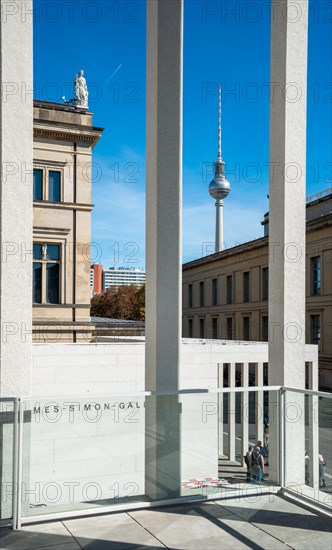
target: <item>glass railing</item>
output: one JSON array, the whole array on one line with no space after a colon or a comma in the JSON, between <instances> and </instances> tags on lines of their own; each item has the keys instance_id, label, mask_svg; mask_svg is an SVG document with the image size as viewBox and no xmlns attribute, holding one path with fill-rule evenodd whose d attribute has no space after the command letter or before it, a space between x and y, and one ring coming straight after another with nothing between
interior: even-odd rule
<instances>
[{"instance_id":1,"label":"glass railing","mask_svg":"<svg viewBox=\"0 0 332 550\"><path fill-rule=\"evenodd\" d=\"M270 486L279 485L279 455L269 456L269 439L279 442L279 427L278 390L246 389L237 388L220 390L191 390L170 394L145 394L42 399L28 398L20 403L24 410L23 435L21 501L20 506L23 519L52 514L78 513L142 506L159 501L220 498L235 491L269 490ZM244 458L250 446L255 447L258 440L262 443L257 453L252 453L247 467ZM276 402L274 422L269 426L269 409Z\"/></svg>"},{"instance_id":2,"label":"glass railing","mask_svg":"<svg viewBox=\"0 0 332 550\"><path fill-rule=\"evenodd\" d=\"M0 487L0 522L6 524L9 520L11 523L13 516L14 500L17 485L16 481L17 463L14 454L15 441L17 437L17 420L15 410L15 399L0 398Z\"/></svg>"},{"instance_id":3,"label":"glass railing","mask_svg":"<svg viewBox=\"0 0 332 550\"><path fill-rule=\"evenodd\" d=\"M33 520L57 518L149 506L153 504L221 498L234 495L243 496L272 491L277 487L301 499L325 506L331 505L332 479L332 448L331 444L332 406L331 394L274 387L237 387L214 390L203 389L153 394L146 392L132 394L76 397L7 399L0 400L1 458L1 519L16 525Z\"/></svg>"},{"instance_id":4,"label":"glass railing","mask_svg":"<svg viewBox=\"0 0 332 550\"><path fill-rule=\"evenodd\" d=\"M290 390L284 390L285 411L284 420L284 488L299 498L308 500L331 509L332 505L332 394L321 392Z\"/></svg>"}]
</instances>

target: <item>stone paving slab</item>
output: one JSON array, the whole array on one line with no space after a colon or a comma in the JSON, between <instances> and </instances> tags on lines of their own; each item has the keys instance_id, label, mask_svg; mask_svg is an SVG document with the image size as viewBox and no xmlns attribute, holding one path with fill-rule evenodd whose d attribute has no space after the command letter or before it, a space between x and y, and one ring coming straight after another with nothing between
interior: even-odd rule
<instances>
[{"instance_id":1,"label":"stone paving slab","mask_svg":"<svg viewBox=\"0 0 332 550\"><path fill-rule=\"evenodd\" d=\"M313 550L332 549L331 520L321 517L313 515L310 516L297 514L289 517L281 517L271 518L263 522L253 524L262 530L274 536L282 538L283 541L294 550L305 550L303 549Z\"/></svg>"},{"instance_id":2,"label":"stone paving slab","mask_svg":"<svg viewBox=\"0 0 332 550\"><path fill-rule=\"evenodd\" d=\"M223 500L133 511L129 512L87 517L27 526L18 532L7 529L0 530L0 546L1 550L157 550L165 548L172 550L240 550L244 549L259 550L319 550L332 549L331 520L317 515L279 497L272 495L259 496L261 497Z\"/></svg>"},{"instance_id":3,"label":"stone paving slab","mask_svg":"<svg viewBox=\"0 0 332 550\"><path fill-rule=\"evenodd\" d=\"M62 522L57 521L28 526L24 526L21 531L13 531L10 529L4 529L0 530L0 546L1 550L31 550L37 548L41 549L46 547L51 544L60 546L67 550L75 550L80 547L77 545L70 548L66 548L67 543L76 543Z\"/></svg>"},{"instance_id":4,"label":"stone paving slab","mask_svg":"<svg viewBox=\"0 0 332 550\"><path fill-rule=\"evenodd\" d=\"M218 505L226 509L240 517L246 521L255 522L262 520L268 520L269 518L280 517L288 517L293 514L299 514L302 516L313 516L314 514L307 510L298 506L294 503L288 501L272 493L269 495L264 495L250 496L243 498L226 499L221 501L215 501Z\"/></svg>"},{"instance_id":5,"label":"stone paving slab","mask_svg":"<svg viewBox=\"0 0 332 550\"><path fill-rule=\"evenodd\" d=\"M244 521L228 510L213 503L195 504L177 507L158 508L130 513L140 524L154 534L168 549L203 549L208 550L233 549L240 550L249 548L259 550L266 548L277 550L286 550L286 546L269 534L261 533L258 528Z\"/></svg>"},{"instance_id":6,"label":"stone paving slab","mask_svg":"<svg viewBox=\"0 0 332 550\"><path fill-rule=\"evenodd\" d=\"M29 550L81 550L81 546L79 545L75 542L69 542L71 543L52 544L47 546L37 547ZM1 550L3 549L0 545Z\"/></svg>"},{"instance_id":7,"label":"stone paving slab","mask_svg":"<svg viewBox=\"0 0 332 550\"><path fill-rule=\"evenodd\" d=\"M267 533L261 530L254 525L239 518L232 516L227 516L220 521L219 527L222 533L227 532L230 536L230 540L231 544L226 548L237 550L238 547L256 550L289 550L289 548L283 541L279 534L278 536ZM240 546L241 543L244 546Z\"/></svg>"},{"instance_id":8,"label":"stone paving slab","mask_svg":"<svg viewBox=\"0 0 332 550\"><path fill-rule=\"evenodd\" d=\"M164 548L157 539L140 525L131 517L126 513L117 513L117 514L88 517L64 521L63 523L82 548L87 548L90 550L123 550L132 549L140 546Z\"/></svg>"}]
</instances>

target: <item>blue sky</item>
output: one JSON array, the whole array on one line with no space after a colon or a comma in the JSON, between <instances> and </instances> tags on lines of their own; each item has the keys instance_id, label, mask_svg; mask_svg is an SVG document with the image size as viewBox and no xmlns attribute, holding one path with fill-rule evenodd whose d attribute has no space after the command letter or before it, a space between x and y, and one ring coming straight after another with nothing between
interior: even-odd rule
<instances>
[{"instance_id":1,"label":"blue sky","mask_svg":"<svg viewBox=\"0 0 332 550\"><path fill-rule=\"evenodd\" d=\"M269 86L270 9L268 1L215 1L185 0L184 55L183 244L183 261L199 257L210 250L214 238L215 206L207 191L217 150L217 82L223 83L223 157L226 163L226 173L231 185L231 192L224 203L224 233L227 247L262 236L261 220L268 208L269 112ZM125 265L144 267L145 259L145 1L35 0L34 59L35 98L61 102L61 96L73 97L72 82L78 70L84 68L90 92L89 108L94 112L94 124L105 128L104 135L94 151L92 241L92 260L102 262L104 266ZM331 138L332 116L331 112L332 92L331 28L332 10L329 0L311 1L309 21L307 172L307 196L332 186Z\"/></svg>"}]
</instances>

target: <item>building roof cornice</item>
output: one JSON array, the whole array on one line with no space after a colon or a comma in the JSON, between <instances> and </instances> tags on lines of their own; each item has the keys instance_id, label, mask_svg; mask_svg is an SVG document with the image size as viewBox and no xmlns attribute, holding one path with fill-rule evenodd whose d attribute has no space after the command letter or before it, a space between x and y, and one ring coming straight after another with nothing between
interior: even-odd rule
<instances>
[{"instance_id":1,"label":"building roof cornice","mask_svg":"<svg viewBox=\"0 0 332 550\"><path fill-rule=\"evenodd\" d=\"M57 110L62 111L72 112L82 114L92 115L93 113L87 109L83 109L74 105L69 104L65 103L51 102L43 100L34 99L33 102L33 106L35 107L39 107L45 109Z\"/></svg>"},{"instance_id":2,"label":"building roof cornice","mask_svg":"<svg viewBox=\"0 0 332 550\"><path fill-rule=\"evenodd\" d=\"M217 253L193 260L183 264L183 271L222 260L232 256L260 248L265 247L268 243L268 237L266 236L230 248ZM321 217L311 220L306 223L306 233L327 227L332 226L332 213Z\"/></svg>"},{"instance_id":3,"label":"building roof cornice","mask_svg":"<svg viewBox=\"0 0 332 550\"><path fill-rule=\"evenodd\" d=\"M184 264L183 265L183 270L190 269L194 267L218 261L240 253L245 252L265 246L268 244L268 237L261 237L261 238L229 248L217 253L193 260Z\"/></svg>"},{"instance_id":4,"label":"building roof cornice","mask_svg":"<svg viewBox=\"0 0 332 550\"><path fill-rule=\"evenodd\" d=\"M73 125L68 125L71 129L65 127L57 129L54 127L49 127L45 126L38 121L34 121L34 138L56 141L77 142L89 144L94 147L99 140L103 131L102 128Z\"/></svg>"}]
</instances>

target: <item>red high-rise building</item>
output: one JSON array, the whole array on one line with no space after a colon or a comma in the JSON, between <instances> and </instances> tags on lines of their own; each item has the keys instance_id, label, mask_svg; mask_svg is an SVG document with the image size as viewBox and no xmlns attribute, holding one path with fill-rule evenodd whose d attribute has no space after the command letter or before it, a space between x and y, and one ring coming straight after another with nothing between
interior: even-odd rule
<instances>
[{"instance_id":1,"label":"red high-rise building","mask_svg":"<svg viewBox=\"0 0 332 550\"><path fill-rule=\"evenodd\" d=\"M103 281L102 283L103 275L103 265L101 264L93 264L91 267L91 274L93 293L94 294L102 293L103 291Z\"/></svg>"}]
</instances>

